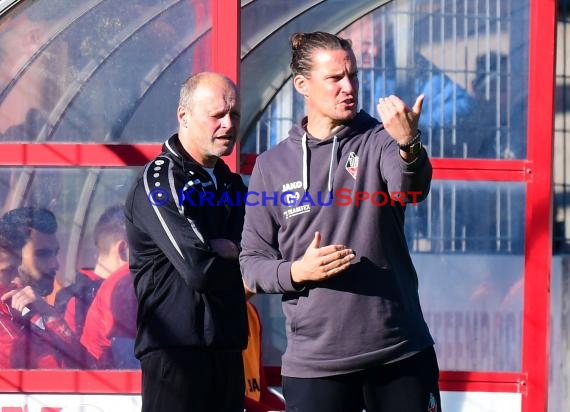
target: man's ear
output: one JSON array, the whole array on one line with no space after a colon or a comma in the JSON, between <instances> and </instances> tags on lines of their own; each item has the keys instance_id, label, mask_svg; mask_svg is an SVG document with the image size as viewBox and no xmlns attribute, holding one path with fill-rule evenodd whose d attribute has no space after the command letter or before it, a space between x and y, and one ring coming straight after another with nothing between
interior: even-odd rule
<instances>
[{"instance_id":1,"label":"man's ear","mask_svg":"<svg viewBox=\"0 0 570 412\"><path fill-rule=\"evenodd\" d=\"M126 240L123 239L118 242L118 249L119 255L122 261L127 262L128 262L128 257L129 251L128 244Z\"/></svg>"},{"instance_id":2,"label":"man's ear","mask_svg":"<svg viewBox=\"0 0 570 412\"><path fill-rule=\"evenodd\" d=\"M187 127L187 122L188 110L186 107L182 106L178 106L177 113L177 119L178 117L179 125L182 126Z\"/></svg>"},{"instance_id":3,"label":"man's ear","mask_svg":"<svg viewBox=\"0 0 570 412\"><path fill-rule=\"evenodd\" d=\"M308 97L308 83L306 78L302 75L299 74L295 76L293 80L295 89L302 95L305 97Z\"/></svg>"}]
</instances>

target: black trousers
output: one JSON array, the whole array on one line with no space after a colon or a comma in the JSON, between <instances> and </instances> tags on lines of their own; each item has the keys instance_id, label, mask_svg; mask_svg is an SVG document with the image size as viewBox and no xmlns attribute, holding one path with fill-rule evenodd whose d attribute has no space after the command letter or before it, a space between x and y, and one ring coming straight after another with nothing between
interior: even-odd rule
<instances>
[{"instance_id":1,"label":"black trousers","mask_svg":"<svg viewBox=\"0 0 570 412\"><path fill-rule=\"evenodd\" d=\"M146 355L141 359L142 380L142 412L243 412L245 387L242 355L241 351L224 351L196 348L154 351Z\"/></svg>"},{"instance_id":2,"label":"black trousers","mask_svg":"<svg viewBox=\"0 0 570 412\"><path fill-rule=\"evenodd\" d=\"M364 409L368 412L441 412L441 403L438 383L439 373L435 352L432 347L409 358L390 364L371 368L366 370L348 374L321 378L301 378L283 377L283 392L286 402L286 412L360 412Z\"/></svg>"}]
</instances>

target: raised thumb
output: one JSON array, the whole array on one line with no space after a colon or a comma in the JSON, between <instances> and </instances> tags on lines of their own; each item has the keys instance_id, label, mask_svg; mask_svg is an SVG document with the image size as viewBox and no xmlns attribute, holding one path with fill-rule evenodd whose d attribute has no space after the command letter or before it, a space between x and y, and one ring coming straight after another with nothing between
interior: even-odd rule
<instances>
[{"instance_id":1,"label":"raised thumb","mask_svg":"<svg viewBox=\"0 0 570 412\"><path fill-rule=\"evenodd\" d=\"M423 104L424 98L425 96L422 94L418 96L412 109L413 112L419 115L421 112Z\"/></svg>"}]
</instances>

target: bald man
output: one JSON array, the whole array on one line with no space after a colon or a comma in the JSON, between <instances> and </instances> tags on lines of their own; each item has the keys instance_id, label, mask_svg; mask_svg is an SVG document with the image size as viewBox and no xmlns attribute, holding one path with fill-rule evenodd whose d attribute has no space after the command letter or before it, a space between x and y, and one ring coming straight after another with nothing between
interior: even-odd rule
<instances>
[{"instance_id":1,"label":"bald man","mask_svg":"<svg viewBox=\"0 0 570 412\"><path fill-rule=\"evenodd\" d=\"M232 81L220 74L205 72L187 78L181 89L177 114L179 131L164 143L162 153L144 167L128 194L125 208L130 268L133 274L138 307L137 334L134 353L142 364L142 412L223 411L242 412L245 392L243 366L241 352L247 344L247 320L244 291L238 261L244 210L242 199L246 189L240 176L232 172L220 157L231 154L238 137L240 111L237 87Z\"/></svg>"}]
</instances>

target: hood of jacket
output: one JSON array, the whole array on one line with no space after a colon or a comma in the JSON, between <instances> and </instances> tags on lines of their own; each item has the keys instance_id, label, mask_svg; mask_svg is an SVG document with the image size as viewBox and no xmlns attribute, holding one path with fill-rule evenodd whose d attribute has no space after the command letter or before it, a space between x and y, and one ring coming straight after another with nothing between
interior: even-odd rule
<instances>
[{"instance_id":1,"label":"hood of jacket","mask_svg":"<svg viewBox=\"0 0 570 412\"><path fill-rule=\"evenodd\" d=\"M330 156L328 170L327 190L331 192L333 188L334 171L336 167L337 152L343 141L364 133L380 123L377 120L362 110L357 113L355 117L345 124L333 134L323 139L317 139L311 136L306 130L308 120L306 116L300 123L296 125L289 131L289 139L292 143L301 145L303 156L303 190L308 190L310 184L309 173L309 150L314 147L330 145Z\"/></svg>"}]
</instances>

